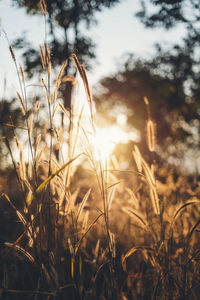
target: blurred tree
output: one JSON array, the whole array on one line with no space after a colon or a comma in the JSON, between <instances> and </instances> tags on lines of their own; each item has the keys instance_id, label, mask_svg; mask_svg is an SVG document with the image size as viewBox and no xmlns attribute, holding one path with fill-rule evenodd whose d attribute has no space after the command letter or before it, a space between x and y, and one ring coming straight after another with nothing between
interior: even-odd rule
<instances>
[{"instance_id":1,"label":"blurred tree","mask_svg":"<svg viewBox=\"0 0 200 300\"><path fill-rule=\"evenodd\" d=\"M178 0L180 1L170 0L166 1L162 0L151 0L145 1L141 0L141 10L136 15L146 27L151 29L162 26L168 30L174 27L179 26L184 27L185 35L183 38L181 45L176 44L170 52L168 51L162 53L161 58L159 62L163 65L166 64L171 67L171 73L174 72L173 76L177 79L177 83L185 86L190 93L191 96L198 100L200 96L200 87L199 83L200 75L200 57L199 53L200 41L200 4L199 0ZM161 46L159 46L159 52L161 52Z\"/></svg>"},{"instance_id":2,"label":"blurred tree","mask_svg":"<svg viewBox=\"0 0 200 300\"><path fill-rule=\"evenodd\" d=\"M187 30L191 32L192 30L195 34L199 36L199 32L197 30L200 20L200 5L199 0L151 0L143 1L145 0L140 0L141 6L141 10L136 14L141 20L145 26L149 27L164 26L167 30L173 27L179 23L183 23L187 25Z\"/></svg>"},{"instance_id":3,"label":"blurred tree","mask_svg":"<svg viewBox=\"0 0 200 300\"><path fill-rule=\"evenodd\" d=\"M150 61L146 61L136 60L131 54L122 65L121 69L115 74L102 79L99 92L96 95L96 102L100 110L105 113L105 106L108 106L108 98L109 104L113 107L122 103L128 107L129 110L127 122L135 127L141 134L141 140L143 153L147 152L146 137L146 121L148 116L144 101L144 97L148 97L150 102L151 118L156 122L157 131L156 129L158 144L163 146L162 149L167 151L170 137L170 144L175 142L175 140L181 140L189 138L191 143L191 132L186 124L199 125L200 102L196 100L196 95L190 91L187 96L185 85L186 81L191 75L195 76L194 72L189 70L191 61L188 54L178 53L179 48L176 49L177 53L174 56L176 64L172 60L172 55L169 57L158 48L158 55ZM106 111L112 112L112 109Z\"/></svg>"},{"instance_id":4,"label":"blurred tree","mask_svg":"<svg viewBox=\"0 0 200 300\"><path fill-rule=\"evenodd\" d=\"M89 67L88 61L95 57L93 41L88 37L84 36L83 32L90 28L90 26L96 24L95 12L100 11L105 7L112 7L120 1L118 0L45 0L47 12L47 21L49 26L48 39L48 45L51 50L53 66L60 66L74 51L86 68ZM39 52L32 48L30 44L26 43L24 37L21 37L15 43L16 47L26 49L23 53L23 55L25 62L26 71L31 78L34 74L34 72L41 71L41 65ZM12 0L13 4L20 8L26 8L26 13L32 15L40 13L41 7L40 9L41 0ZM71 82L66 82L65 87L62 91L64 98L64 103L65 107L70 107L72 84ZM70 68L70 61L65 71L67 75Z\"/></svg>"},{"instance_id":5,"label":"blurred tree","mask_svg":"<svg viewBox=\"0 0 200 300\"><path fill-rule=\"evenodd\" d=\"M165 74L172 79L174 83L179 90L179 92L174 98L172 104L177 107L172 106L172 110L180 108L179 114L182 118L183 127L190 133L186 140L186 142L190 148L193 147L198 149L200 145L200 125L199 121L200 117L200 57L199 53L200 43L200 4L199 0L178 0L180 1L170 0L166 1L162 0L151 0L145 1L141 0L141 10L136 15L146 27L151 29L161 26L167 30L178 26L184 28L184 32L181 44L175 44L171 50L163 51L160 45L158 48L158 57L155 62L159 64L159 68L164 70Z\"/></svg>"},{"instance_id":6,"label":"blurred tree","mask_svg":"<svg viewBox=\"0 0 200 300\"><path fill-rule=\"evenodd\" d=\"M141 0L141 9L136 15L147 28L151 29L162 26L167 30L179 25L183 27L184 36L180 44L171 45L167 50L157 43L156 48L156 53L155 58L148 61L139 61L130 56L118 72L112 76L105 78L101 81L102 91L97 97L98 103L104 106L103 98L109 99L112 104L119 102L125 103L133 110L133 114L129 116L129 120L144 136L145 132L144 120L147 116L143 99L145 95L149 98L152 116L157 125L157 132L158 142L164 150L168 150L167 144L174 144L177 139L185 142L190 147L199 147L200 139L200 124L199 120L200 112L200 55L197 53L200 45L200 4L199 0L182 0L178 1L172 0L151 0L145 1ZM177 148L174 152L178 153ZM199 133L197 138L197 131Z\"/></svg>"}]
</instances>

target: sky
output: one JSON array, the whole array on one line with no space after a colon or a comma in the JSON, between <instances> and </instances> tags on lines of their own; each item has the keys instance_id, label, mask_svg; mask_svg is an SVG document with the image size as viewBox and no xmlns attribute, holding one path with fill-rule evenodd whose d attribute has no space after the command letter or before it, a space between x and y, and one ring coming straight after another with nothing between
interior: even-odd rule
<instances>
[{"instance_id":1,"label":"sky","mask_svg":"<svg viewBox=\"0 0 200 300\"><path fill-rule=\"evenodd\" d=\"M121 3L110 9L105 9L101 12L96 14L98 24L90 29L89 34L97 46L95 51L97 59L93 64L93 68L88 74L90 83L93 87L103 77L115 72L119 66L117 62L125 53L133 53L138 57L143 57L147 58L153 55L154 51L153 45L157 42L162 42L162 44L169 44L181 38L182 31L180 28L174 29L167 33L161 28L153 31L145 29L139 20L134 16L140 7L140 0L121 0ZM1 26L5 31L11 43L13 39L20 36L25 31L28 35L29 39L37 47L43 43L44 39L44 18L35 16L27 16L24 9L19 9L13 6L11 0L0 0L0 12ZM2 97L4 88L3 87L4 78L6 78L7 84L6 95L18 89L18 82L16 76L16 70L10 55L7 40L1 31L0 42L0 97ZM17 61L23 65L19 52L16 51Z\"/></svg>"}]
</instances>

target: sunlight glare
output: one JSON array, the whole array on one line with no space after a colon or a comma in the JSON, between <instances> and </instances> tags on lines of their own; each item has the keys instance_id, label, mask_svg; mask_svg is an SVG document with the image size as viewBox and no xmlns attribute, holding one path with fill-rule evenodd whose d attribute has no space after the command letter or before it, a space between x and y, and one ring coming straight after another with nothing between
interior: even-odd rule
<instances>
[{"instance_id":1,"label":"sunlight glare","mask_svg":"<svg viewBox=\"0 0 200 300\"><path fill-rule=\"evenodd\" d=\"M97 129L94 141L95 146L96 150L96 157L95 157L97 161L102 160L102 161L107 160L111 154L114 150L117 144L121 144L119 143L125 144L130 140L134 141L138 138L135 132L130 132L128 133L122 130L120 127L116 126L111 126L113 127L103 128L99 128Z\"/></svg>"}]
</instances>

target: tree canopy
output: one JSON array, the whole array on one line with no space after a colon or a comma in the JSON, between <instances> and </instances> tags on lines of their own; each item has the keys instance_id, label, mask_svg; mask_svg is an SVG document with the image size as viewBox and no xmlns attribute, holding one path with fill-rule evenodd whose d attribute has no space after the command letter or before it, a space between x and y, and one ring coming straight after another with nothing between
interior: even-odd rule
<instances>
[{"instance_id":1,"label":"tree canopy","mask_svg":"<svg viewBox=\"0 0 200 300\"><path fill-rule=\"evenodd\" d=\"M45 0L48 26L48 36L49 46L51 49L52 61L54 66L62 64L64 60L70 56L72 52L76 52L79 58L85 66L89 66L90 59L95 58L94 43L89 37L84 35L84 31L96 23L95 12L100 11L105 7L109 8L120 2L117 0ZM24 43L24 38L19 38L16 44L19 47L29 46L23 55L25 59L26 70L31 77L34 71L40 65L39 53L29 45ZM26 12L31 15L39 14L41 10L40 4L41 0L12 0L13 4L20 8L26 8Z\"/></svg>"},{"instance_id":2,"label":"tree canopy","mask_svg":"<svg viewBox=\"0 0 200 300\"><path fill-rule=\"evenodd\" d=\"M199 29L200 23L200 4L198 0L190 1L192 0L181 0L177 1L173 0L166 1L160 0L153 0L145 1L141 0L141 10L136 15L147 28L153 29L161 26L168 30L177 26L182 26L185 32L183 35L181 44L174 44L171 49L163 50L163 46L159 45L158 52L160 59L158 62L164 67L166 65L171 67L171 74L177 80L177 84L181 84L185 86L186 94L194 98L199 102L200 92L199 84L200 74L200 57L199 53L200 41L200 33ZM162 50L162 56L160 54Z\"/></svg>"},{"instance_id":3,"label":"tree canopy","mask_svg":"<svg viewBox=\"0 0 200 300\"><path fill-rule=\"evenodd\" d=\"M145 26L150 27L163 26L167 29L170 29L178 24L182 23L186 24L187 30L191 32L192 30L197 35L199 35L197 28L198 28L200 20L200 14L199 7L200 9L200 4L198 0L157 0L151 0L143 1L145 0L140 0L141 6L141 10L136 14L141 20Z\"/></svg>"},{"instance_id":4,"label":"tree canopy","mask_svg":"<svg viewBox=\"0 0 200 300\"><path fill-rule=\"evenodd\" d=\"M91 66L90 62L95 56L95 44L90 37L84 34L90 27L96 23L95 12L101 11L104 8L110 8L119 2L119 0L47 0L43 1L39 0L12 0L13 4L20 8L25 8L28 15L33 15L41 13L41 3L46 14L48 43L48 46L51 50L51 55L53 67L60 66L74 52L77 54L80 60L87 69ZM20 37L14 43L15 47L23 49L23 55L25 63L25 70L30 78L36 73L42 70L39 51L33 48L31 44L25 40L25 37ZM65 82L64 88L61 91L65 107L69 108L71 104L71 97L73 86L71 81ZM65 70L65 75L69 75L69 71L71 67L70 61L69 61Z\"/></svg>"}]
</instances>

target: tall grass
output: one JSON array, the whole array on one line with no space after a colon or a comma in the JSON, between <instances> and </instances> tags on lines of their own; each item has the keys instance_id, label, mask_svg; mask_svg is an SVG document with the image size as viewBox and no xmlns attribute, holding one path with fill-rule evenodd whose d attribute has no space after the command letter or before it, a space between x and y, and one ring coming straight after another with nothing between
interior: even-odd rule
<instances>
[{"instance_id":1,"label":"tall grass","mask_svg":"<svg viewBox=\"0 0 200 300\"><path fill-rule=\"evenodd\" d=\"M24 126L27 142L24 147L13 126L17 149L13 150L6 136L5 138L6 145L11 156L16 177L15 194L5 190L1 195L2 206L7 204L7 209L16 223L11 220L11 227L8 232L2 229L1 238L1 269L0 274L2 299L160 299L198 299L200 287L199 282L200 275L199 262L199 197L200 185L196 178L190 181L182 176L176 178L157 167L154 154L156 143L155 125L151 117L148 98L144 99L147 111L147 142L149 150L150 163L143 157L138 147L134 145L133 154L135 162L127 171L116 169L117 159L97 158L95 143L96 128L92 96L85 68L74 53L71 57L83 83L88 101L79 109L73 104L70 111L58 100L59 89L67 63L63 62L53 87L50 50L46 42L40 48L41 61L44 73L41 82L41 89L45 95L42 101L48 112L48 123L38 125L38 120L42 119L43 111L40 101L31 107L28 100L25 76L22 66L18 66L12 46L8 45L15 64L20 83L20 90L17 94L24 118ZM84 108L89 105L89 114L85 119ZM64 115L63 122L58 121L60 113ZM40 1L45 15L45 1ZM4 218L1 226L8 224L3 213ZM16 162L16 151L20 159ZM156 179L156 173L162 181ZM11 185L10 178L7 185ZM74 80L70 77L66 80Z\"/></svg>"}]
</instances>

